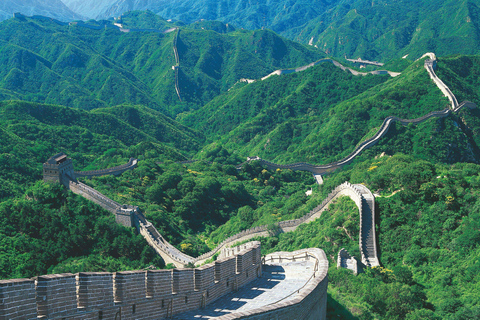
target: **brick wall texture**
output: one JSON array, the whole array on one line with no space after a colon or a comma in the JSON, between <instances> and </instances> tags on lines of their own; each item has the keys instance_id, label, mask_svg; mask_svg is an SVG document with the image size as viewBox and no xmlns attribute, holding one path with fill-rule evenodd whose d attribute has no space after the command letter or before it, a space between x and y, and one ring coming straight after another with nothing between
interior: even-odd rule
<instances>
[{"instance_id":1,"label":"brick wall texture","mask_svg":"<svg viewBox=\"0 0 480 320\"><path fill-rule=\"evenodd\" d=\"M193 269L130 271L112 273L104 272L47 275L29 279L0 280L0 320L13 319L60 319L65 318L79 320L96 319L113 319L120 316L122 320L129 319L163 319L179 313L201 308L210 303L261 276L260 242L254 242L240 250L232 250L231 255L209 264ZM298 315L322 312L323 307L316 302L321 295L326 295L326 281L316 288L312 288L312 293L300 302L300 306L286 306ZM275 320L275 310L267 310ZM308 316L299 319L322 319ZM257 314L252 319L260 319ZM294 319L281 317L277 319Z\"/></svg>"}]
</instances>

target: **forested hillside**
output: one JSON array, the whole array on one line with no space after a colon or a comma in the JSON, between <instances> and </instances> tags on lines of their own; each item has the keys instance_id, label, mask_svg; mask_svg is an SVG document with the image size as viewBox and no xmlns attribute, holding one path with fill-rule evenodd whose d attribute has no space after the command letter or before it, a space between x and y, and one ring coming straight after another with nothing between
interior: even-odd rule
<instances>
[{"instance_id":1,"label":"forested hillside","mask_svg":"<svg viewBox=\"0 0 480 320\"><path fill-rule=\"evenodd\" d=\"M162 159L177 160L185 160L186 151L193 152L201 145L203 137L184 128L180 125L151 110L148 111L141 107L125 106L117 107L115 112L120 116L109 113L108 109L97 112L89 112L77 109L59 106L14 101L12 102L0 102L0 125L2 138L0 144L2 169L0 173L1 186L0 199L20 195L29 185L42 178L41 164L61 149L75 159L74 165L77 170L111 166L126 163L128 158L153 153ZM150 124L156 127L144 131L142 130Z\"/></svg>"},{"instance_id":2,"label":"forested hillside","mask_svg":"<svg viewBox=\"0 0 480 320\"><path fill-rule=\"evenodd\" d=\"M330 262L328 316L333 318L350 319L474 319L480 317L478 261L480 252L479 206L478 193L480 166L471 164L442 165L398 154L394 156L385 156L359 163L351 168L331 175L317 191L324 194L344 181L364 184L375 193L378 207L377 236L381 252L380 259L383 266L369 269L355 277L349 270L336 268L336 255L342 247L347 248L350 253L358 255L358 209L350 199L345 199L334 205L313 223L301 226L295 232L281 234L267 238L259 238L266 252L286 251L319 246L325 251Z\"/></svg>"}]
</instances>

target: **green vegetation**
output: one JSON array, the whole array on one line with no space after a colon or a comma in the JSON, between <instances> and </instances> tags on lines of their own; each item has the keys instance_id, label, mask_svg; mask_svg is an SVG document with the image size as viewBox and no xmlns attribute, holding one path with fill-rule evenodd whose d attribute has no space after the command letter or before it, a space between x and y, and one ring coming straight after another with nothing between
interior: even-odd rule
<instances>
[{"instance_id":1,"label":"green vegetation","mask_svg":"<svg viewBox=\"0 0 480 320\"><path fill-rule=\"evenodd\" d=\"M350 165L326 177L324 185L318 186L309 173L284 170L269 171L253 161L237 171L235 165L254 155L281 163L299 162L328 163L345 157L363 140L370 138L388 115L411 119L445 108L449 104L424 70L423 61L412 61L425 51L435 50L441 56L454 46L478 52L477 44L470 43L477 33L477 1L457 3L447 0L434 13L449 21L443 24L426 16L433 4L406 0L347 3L324 13L320 24L317 13L288 10L280 15L265 14L265 23L273 24L276 17L291 21L276 25L293 38L310 39L322 49L335 55L372 59L395 58L384 67L403 73L399 76L353 76L327 62L299 73L273 77L249 84L237 82L242 78L258 79L275 70L302 66L325 57L322 51L281 38L269 30L248 31L222 22L199 21L190 25L168 22L149 12L131 12L118 21L128 28L152 28L163 30L181 26L178 36L180 102L176 94L173 44L176 33L121 32L108 27L109 21L88 21L89 26L101 26L101 31L77 25L61 26L49 21L11 19L0 24L0 242L0 278L29 277L46 273L135 269L165 265L135 230L118 226L110 213L59 186L41 183L41 164L52 155L63 150L73 159L76 170L101 169L125 163L131 156L140 159L138 167L119 176L98 177L83 181L117 202L138 205L165 238L186 254L196 256L208 251L229 236L254 226L269 225L273 231L277 221L299 218L318 205L333 188L344 181L363 183L377 195L377 230L382 268L369 269L355 278L349 271L334 268L338 250L343 247L358 257L358 211L352 201L340 198L315 222L301 226L294 232L261 238L264 252L315 247L325 249L329 262L329 316L349 319L474 319L479 317L480 197L480 162L480 111L465 109L448 117L405 126L393 123L387 135ZM480 57L457 55L439 59L437 73L461 101L469 100L480 104ZM293 30L290 24L304 16L306 24ZM271 12L284 5L282 1L271 5ZM177 163L192 158L200 161L186 164ZM323 9L335 4L315 3Z\"/></svg>"},{"instance_id":2,"label":"green vegetation","mask_svg":"<svg viewBox=\"0 0 480 320\"><path fill-rule=\"evenodd\" d=\"M51 156L61 150L73 158L76 170L104 168L125 163L131 157L148 158L154 156L159 159L182 160L186 158L178 149L195 150L200 143L202 138L173 121L151 110L130 106L120 106L114 111L107 109L100 112L91 112L65 107L14 101L0 102L0 162L1 166L0 177L0 200L13 196L19 196L25 191L26 187L42 177L41 165ZM145 131L146 124L155 125L155 129L151 128ZM119 114L118 119L114 114Z\"/></svg>"},{"instance_id":3,"label":"green vegetation","mask_svg":"<svg viewBox=\"0 0 480 320\"><path fill-rule=\"evenodd\" d=\"M237 89L233 89L217 98L196 113L200 121L197 127L216 143L220 142L226 148L245 156L257 155L265 159L282 163L289 163L303 161L311 163L326 164L343 158L353 151L355 146L368 135L373 128L379 127L386 117L392 115L407 119L417 118L432 111L444 109L448 104L423 67L423 61L417 61L411 65L399 76L394 78L379 76L355 77L330 65L321 65L301 73L275 77ZM193 124L193 116L179 119L187 125Z\"/></svg>"},{"instance_id":4,"label":"green vegetation","mask_svg":"<svg viewBox=\"0 0 480 320\"><path fill-rule=\"evenodd\" d=\"M134 270L154 265L159 267L163 266L163 261L145 241L142 236L135 233L133 229L127 229L116 224L113 215L81 197L72 194L59 185L46 184L39 182L30 188L26 192L21 198L4 201L0 205L0 219L2 223L0 229L0 243L2 250L0 257L0 279L31 277L48 273L76 272L81 271L105 271Z\"/></svg>"},{"instance_id":5,"label":"green vegetation","mask_svg":"<svg viewBox=\"0 0 480 320\"><path fill-rule=\"evenodd\" d=\"M470 54L478 53L479 48L478 37L479 10L480 4L479 0L469 1L456 1L452 0L426 1L403 0L397 1L386 0L373 2L357 0L347 3L343 3L328 11L312 19L301 27L301 32L297 29L291 29L281 35L306 43L313 38L312 44L316 45L330 55L352 58L361 57L368 60L377 60L385 62L391 59L397 59L408 54L410 59L416 59L426 52L435 52L438 56L442 56L455 53Z\"/></svg>"},{"instance_id":6,"label":"green vegetation","mask_svg":"<svg viewBox=\"0 0 480 320\"><path fill-rule=\"evenodd\" d=\"M109 176L93 178L85 182L117 202L138 205L163 236L170 242L189 255L198 256L210 250L208 246L217 243L217 238L206 243L205 239L216 234L228 236L248 228L253 224L259 225L287 219L297 218L312 209L317 198L309 200L304 192L315 185L315 181L309 174L287 170L279 170L273 173L266 170L257 164L246 165L240 173L231 165L221 165L215 162L211 164L200 162L185 165L169 162L159 164L153 159L140 162L135 170L126 172L119 177Z\"/></svg>"},{"instance_id":7,"label":"green vegetation","mask_svg":"<svg viewBox=\"0 0 480 320\"><path fill-rule=\"evenodd\" d=\"M216 20L231 24L238 28L255 29L268 28L290 39L306 44L315 45L325 53L336 57L361 58L386 62L408 55L413 61L427 51L435 52L440 56L457 53L468 54L476 54L480 48L478 43L480 1L430 0L419 1L411 0L389 0L371 1L357 0L345 1L335 0L329 1L283 0L272 2L261 1L257 2L198 0L181 1L177 0L159 5L150 4L149 8L164 18L181 20L190 23L199 19Z\"/></svg>"}]
</instances>

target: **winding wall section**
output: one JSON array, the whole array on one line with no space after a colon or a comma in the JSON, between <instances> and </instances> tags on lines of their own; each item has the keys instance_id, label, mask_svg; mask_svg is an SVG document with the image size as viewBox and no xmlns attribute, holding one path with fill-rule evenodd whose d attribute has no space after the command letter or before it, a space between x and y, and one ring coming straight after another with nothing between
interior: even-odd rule
<instances>
[{"instance_id":1,"label":"winding wall section","mask_svg":"<svg viewBox=\"0 0 480 320\"><path fill-rule=\"evenodd\" d=\"M428 56L430 59L425 60L424 66L430 77L441 91L451 101L451 107L440 111L434 111L415 119L402 119L395 116L390 116L385 119L379 129L373 137L363 142L351 153L342 159L325 165L317 165L300 162L291 164L283 165L278 164L256 157L252 157L249 161L255 160L259 161L270 169L287 169L308 171L316 175L323 175L331 172L338 168L350 163L366 149L373 146L387 133L390 126L393 122L397 122L403 125L408 125L409 123L418 124L435 117L440 118L447 117L450 113L458 111L464 107L472 109L477 107L475 103L469 101L465 101L459 104L455 96L451 91L438 77L433 70L436 63L436 56L432 53L428 53L421 58ZM331 63L336 63L342 68L346 68L337 62L332 60ZM239 169L245 164L245 162L236 167Z\"/></svg>"},{"instance_id":2,"label":"winding wall section","mask_svg":"<svg viewBox=\"0 0 480 320\"><path fill-rule=\"evenodd\" d=\"M182 101L180 93L179 82L179 70L180 64L178 51L177 46L178 37L180 32L180 28L176 28L176 32L173 43L173 47L175 58L176 64L173 68L175 72L175 89L177 94L180 101L181 102Z\"/></svg>"},{"instance_id":3,"label":"winding wall section","mask_svg":"<svg viewBox=\"0 0 480 320\"><path fill-rule=\"evenodd\" d=\"M260 79L264 80L274 75L283 75L292 73L301 72L313 67L322 63L331 63L335 66L343 70L344 71L348 71L354 75L360 75L365 76L369 74L378 75L382 75L387 74L393 77L400 75L402 73L393 72L385 70L380 70L368 72L360 72L350 68L344 66L340 63L334 60L329 58L325 58L301 67L293 69L285 69L277 70Z\"/></svg>"}]
</instances>

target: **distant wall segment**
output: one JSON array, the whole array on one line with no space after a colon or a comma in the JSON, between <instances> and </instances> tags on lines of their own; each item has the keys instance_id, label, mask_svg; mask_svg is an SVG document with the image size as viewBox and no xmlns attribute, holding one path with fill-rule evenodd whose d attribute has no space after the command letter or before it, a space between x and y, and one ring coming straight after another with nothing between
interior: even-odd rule
<instances>
[{"instance_id":1,"label":"distant wall segment","mask_svg":"<svg viewBox=\"0 0 480 320\"><path fill-rule=\"evenodd\" d=\"M106 169L87 171L75 171L75 177L78 178L85 177L89 178L94 176L113 175L119 175L128 170L135 169L138 163L138 160L134 158L130 158L128 162L126 164Z\"/></svg>"}]
</instances>

